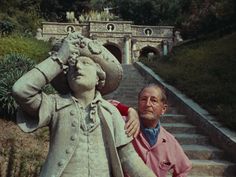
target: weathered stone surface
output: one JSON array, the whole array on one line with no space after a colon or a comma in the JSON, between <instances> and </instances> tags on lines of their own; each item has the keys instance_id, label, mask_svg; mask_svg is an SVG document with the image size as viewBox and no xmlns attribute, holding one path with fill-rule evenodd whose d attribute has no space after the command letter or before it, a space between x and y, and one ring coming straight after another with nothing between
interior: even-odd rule
<instances>
[{"instance_id":1,"label":"weathered stone surface","mask_svg":"<svg viewBox=\"0 0 236 177\"><path fill-rule=\"evenodd\" d=\"M82 35L92 39L98 39L105 46L113 50L113 53L122 64L129 64L135 62L142 53L142 51L148 49L147 51L151 50L153 54L158 55L162 55L163 51L161 43L164 41L168 44L168 51L171 51L172 46L175 45L173 38L174 37L173 33L174 27L172 26L153 26L133 25L133 21L89 21L82 23L68 23L46 22L41 23L43 24L42 38L43 40L58 39L65 37L70 31L80 32ZM69 31L68 29L73 29ZM112 26L112 29L109 27ZM149 31L148 33L145 31Z\"/></svg>"}]
</instances>

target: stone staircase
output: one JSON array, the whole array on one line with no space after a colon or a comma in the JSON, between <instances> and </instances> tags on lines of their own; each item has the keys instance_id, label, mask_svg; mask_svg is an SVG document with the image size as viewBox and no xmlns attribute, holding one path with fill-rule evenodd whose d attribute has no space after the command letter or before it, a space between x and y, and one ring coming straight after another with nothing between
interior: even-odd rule
<instances>
[{"instance_id":1,"label":"stone staircase","mask_svg":"<svg viewBox=\"0 0 236 177\"><path fill-rule=\"evenodd\" d=\"M224 152L220 149L212 145L211 145L210 141L207 136L203 135L196 126L190 123L187 116L179 113L175 105L169 102L169 108L166 114L161 118L162 126L164 127L171 133L174 135L181 145L189 158L192 162L193 167L191 173L188 175L191 177L220 177L224 176L231 177L236 177L236 164L226 160ZM147 82L136 69L133 65L123 65L124 72L124 76L122 81L119 87L116 91L109 95L105 96L108 99L114 99L119 101L130 106L137 108L137 98L139 90L144 86Z\"/></svg>"}]
</instances>

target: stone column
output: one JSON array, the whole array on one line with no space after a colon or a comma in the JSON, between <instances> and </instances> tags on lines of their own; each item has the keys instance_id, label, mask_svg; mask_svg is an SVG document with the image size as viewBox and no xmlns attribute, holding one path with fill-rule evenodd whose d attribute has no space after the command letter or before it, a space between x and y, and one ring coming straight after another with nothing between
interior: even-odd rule
<instances>
[{"instance_id":1,"label":"stone column","mask_svg":"<svg viewBox=\"0 0 236 177\"><path fill-rule=\"evenodd\" d=\"M137 46L137 40L136 39L132 39L131 41L132 47L131 45L132 50L131 48L132 52L131 50L132 59L131 63L133 63L137 61L139 56L139 50Z\"/></svg>"},{"instance_id":2,"label":"stone column","mask_svg":"<svg viewBox=\"0 0 236 177\"><path fill-rule=\"evenodd\" d=\"M130 46L131 42L130 35L129 37L128 35L124 37L124 58L123 62L124 60L123 64L130 64L130 57L131 59L130 52Z\"/></svg>"},{"instance_id":3,"label":"stone column","mask_svg":"<svg viewBox=\"0 0 236 177\"><path fill-rule=\"evenodd\" d=\"M168 53L168 41L163 41L163 54L165 57Z\"/></svg>"}]
</instances>

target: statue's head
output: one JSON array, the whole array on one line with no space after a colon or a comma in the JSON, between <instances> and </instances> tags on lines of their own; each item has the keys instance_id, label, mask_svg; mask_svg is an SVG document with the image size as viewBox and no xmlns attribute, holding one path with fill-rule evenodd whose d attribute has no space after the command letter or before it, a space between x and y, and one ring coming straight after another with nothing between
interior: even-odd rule
<instances>
[{"instance_id":1,"label":"statue's head","mask_svg":"<svg viewBox=\"0 0 236 177\"><path fill-rule=\"evenodd\" d=\"M69 58L67 65L69 66L67 72L61 72L57 77L52 80L51 84L59 93L64 94L68 93L75 90L78 84L86 84L91 86L95 84L95 88L103 94L107 94L113 91L118 87L120 82L122 78L123 71L121 65L117 59L102 45L98 41L89 39L83 36L82 37L80 33L77 32L73 33L73 38L76 36L79 40L76 46L77 46L78 50L77 54L73 57ZM79 80L82 76L87 79L81 80L83 79ZM78 79L74 79L78 76ZM69 33L68 37L71 35Z\"/></svg>"},{"instance_id":2,"label":"statue's head","mask_svg":"<svg viewBox=\"0 0 236 177\"><path fill-rule=\"evenodd\" d=\"M98 63L95 63L91 58L84 56L80 56L75 58L70 58L68 62L68 67L69 65L68 71L66 75L67 77L67 81L70 88L73 92L78 92L82 90L95 90L93 89L99 90L103 88L105 84L106 74Z\"/></svg>"}]
</instances>

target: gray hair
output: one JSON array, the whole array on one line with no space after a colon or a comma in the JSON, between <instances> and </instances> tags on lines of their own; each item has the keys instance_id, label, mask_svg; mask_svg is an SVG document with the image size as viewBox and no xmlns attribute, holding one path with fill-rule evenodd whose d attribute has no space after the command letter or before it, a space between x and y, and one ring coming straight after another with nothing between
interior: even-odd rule
<instances>
[{"instance_id":1,"label":"gray hair","mask_svg":"<svg viewBox=\"0 0 236 177\"><path fill-rule=\"evenodd\" d=\"M155 90L160 90L161 92L161 101L165 104L167 104L167 97L166 92L164 88L165 87L163 87L160 85L152 83L149 84L143 87L140 91L138 95L138 99L139 99L144 89L148 88L152 88L150 87L157 89Z\"/></svg>"}]
</instances>

